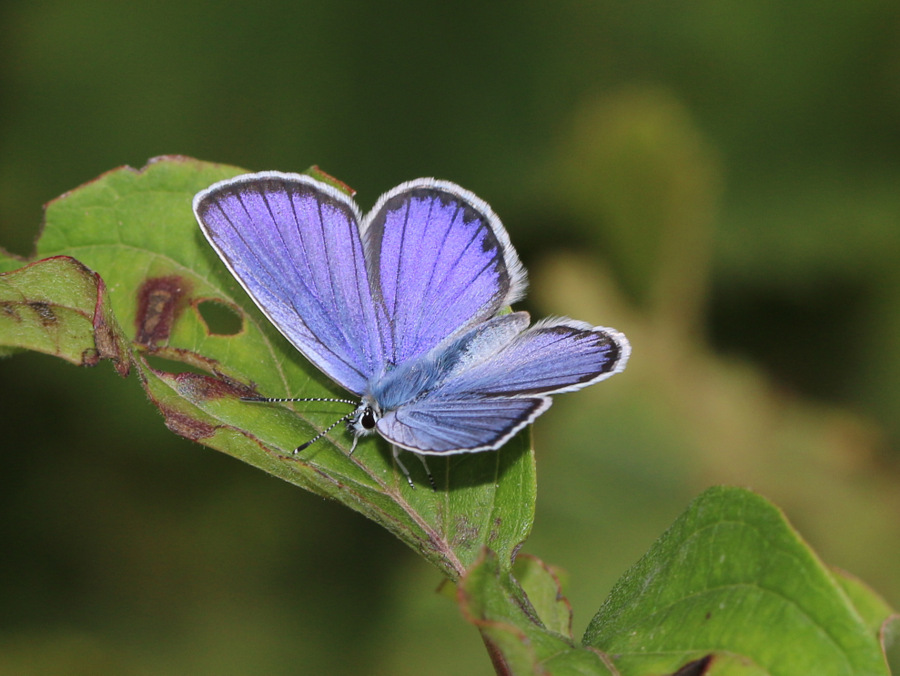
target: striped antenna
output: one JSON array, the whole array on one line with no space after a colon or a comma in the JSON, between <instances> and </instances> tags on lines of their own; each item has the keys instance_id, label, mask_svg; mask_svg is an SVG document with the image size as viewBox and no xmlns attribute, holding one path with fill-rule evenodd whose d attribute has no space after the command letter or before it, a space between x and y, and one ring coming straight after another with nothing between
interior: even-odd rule
<instances>
[{"instance_id":1,"label":"striped antenna","mask_svg":"<svg viewBox=\"0 0 900 676\"><path fill-rule=\"evenodd\" d=\"M333 398L275 398L256 396L250 397L241 397L241 401L251 402L266 403L299 402L320 402L343 403L356 407L358 403L352 400ZM306 442L297 447L293 452L295 454L299 453L326 435L335 427L343 422L347 422L352 417L356 410L340 418L325 429Z\"/></svg>"}]
</instances>

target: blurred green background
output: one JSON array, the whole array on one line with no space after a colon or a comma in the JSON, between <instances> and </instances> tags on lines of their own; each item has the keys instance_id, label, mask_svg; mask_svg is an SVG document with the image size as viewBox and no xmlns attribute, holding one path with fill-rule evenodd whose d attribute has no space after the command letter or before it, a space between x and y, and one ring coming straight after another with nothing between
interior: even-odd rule
<instances>
[{"instance_id":1,"label":"blurred green background","mask_svg":"<svg viewBox=\"0 0 900 676\"><path fill-rule=\"evenodd\" d=\"M539 485L536 527L524 549L565 570L578 636L615 581L705 486L722 482L752 487L779 504L824 560L861 576L896 606L900 603L900 109L900 4L885 2L522 2L395 3L158 0L132 3L9 0L0 7L0 246L26 256L39 229L41 204L113 167L173 152L258 169L302 170L314 163L354 187L364 208L401 180L430 175L456 181L485 199L501 215L532 276L527 308L536 315L565 314L625 331L635 350L627 372L598 387L560 398L535 427ZM491 674L478 634L435 589L439 574L365 519L169 433L135 381L118 379L108 365L83 371L46 356L24 354L0 361L3 436L0 480L0 674Z\"/></svg>"}]
</instances>

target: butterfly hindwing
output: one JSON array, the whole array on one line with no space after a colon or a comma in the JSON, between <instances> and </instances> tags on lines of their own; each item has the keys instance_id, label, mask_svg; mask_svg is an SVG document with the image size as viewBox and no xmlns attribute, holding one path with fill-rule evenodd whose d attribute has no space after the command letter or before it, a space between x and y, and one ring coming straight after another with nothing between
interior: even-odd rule
<instances>
[{"instance_id":1,"label":"butterfly hindwing","mask_svg":"<svg viewBox=\"0 0 900 676\"><path fill-rule=\"evenodd\" d=\"M194 211L205 235L249 295L286 338L322 371L351 392L362 394L371 375L381 368L383 352L377 314L373 303L359 230L360 214L354 202L344 194L306 175L265 172L219 182L195 196Z\"/></svg>"},{"instance_id":2,"label":"butterfly hindwing","mask_svg":"<svg viewBox=\"0 0 900 676\"><path fill-rule=\"evenodd\" d=\"M377 423L379 433L397 446L423 454L447 454L497 449L517 432L550 406L551 400L547 397L521 398L486 398L475 395L446 397L435 395L386 413Z\"/></svg>"},{"instance_id":3,"label":"butterfly hindwing","mask_svg":"<svg viewBox=\"0 0 900 676\"><path fill-rule=\"evenodd\" d=\"M545 395L577 390L606 378L624 369L630 354L630 345L620 332L604 327L593 327L586 323L562 318L544 320L523 331L490 358L462 371L455 377L446 381L443 388L445 393L455 392L488 396L516 396Z\"/></svg>"},{"instance_id":4,"label":"butterfly hindwing","mask_svg":"<svg viewBox=\"0 0 900 676\"><path fill-rule=\"evenodd\" d=\"M480 335L469 341L466 336L450 345L447 350L456 350L460 344L488 347L481 358L437 358L435 362L451 364L446 377L440 380L440 386L419 395L384 415L378 423L379 432L397 445L422 453L456 453L500 448L517 431L532 421L550 406L549 394L579 389L621 371L628 359L630 348L626 338L616 331L566 319L546 320L511 337L503 330L523 320L515 318L526 313L514 313L492 321L496 326L492 332L498 339L484 340Z\"/></svg>"}]
</instances>

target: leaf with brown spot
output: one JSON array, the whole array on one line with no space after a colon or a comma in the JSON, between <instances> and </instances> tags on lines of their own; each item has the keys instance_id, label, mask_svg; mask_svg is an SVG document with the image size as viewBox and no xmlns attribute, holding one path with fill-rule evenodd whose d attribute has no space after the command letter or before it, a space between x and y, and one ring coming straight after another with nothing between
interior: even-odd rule
<instances>
[{"instance_id":1,"label":"leaf with brown spot","mask_svg":"<svg viewBox=\"0 0 900 676\"><path fill-rule=\"evenodd\" d=\"M183 277L175 275L145 279L138 292L137 308L135 320L136 330L135 341L143 345L154 346L168 340L174 322L183 307L185 295L190 287Z\"/></svg>"},{"instance_id":2,"label":"leaf with brown spot","mask_svg":"<svg viewBox=\"0 0 900 676\"><path fill-rule=\"evenodd\" d=\"M7 348L25 348L56 356L78 365L93 366L101 359L112 359L123 375L127 373L129 360L122 347L121 333L108 313L108 301L104 284L98 276L76 260L63 254L25 265L18 269L0 274L0 346Z\"/></svg>"},{"instance_id":3,"label":"leaf with brown spot","mask_svg":"<svg viewBox=\"0 0 900 676\"><path fill-rule=\"evenodd\" d=\"M316 493L334 498L381 524L455 580L488 543L500 555L501 565L508 570L533 521L535 493L534 459L527 431L498 451L428 459L439 490L431 490L423 468L414 458L404 458L419 488L412 490L396 468L386 443L374 437L362 441L353 456L349 456L351 436L340 426L296 457L292 451L349 411L345 405L320 403L286 405L243 403L239 397L258 393L279 397L345 397L349 396L305 360L261 314L204 239L194 219L191 204L194 194L219 180L242 173L240 169L178 157L156 158L140 171L126 167L113 170L49 203L35 256L51 260L26 264L0 254L0 271L12 271L0 278L0 347L38 349L85 365L111 358L122 373L133 364L148 395L175 433L222 451ZM346 186L315 168L309 172L349 192ZM213 316L217 307L226 309L223 331Z\"/></svg>"}]
</instances>

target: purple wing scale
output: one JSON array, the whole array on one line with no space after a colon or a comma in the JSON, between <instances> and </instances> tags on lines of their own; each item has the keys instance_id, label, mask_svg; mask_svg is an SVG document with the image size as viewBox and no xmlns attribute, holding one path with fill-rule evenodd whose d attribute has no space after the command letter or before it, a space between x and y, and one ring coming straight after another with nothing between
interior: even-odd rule
<instances>
[{"instance_id":1,"label":"purple wing scale","mask_svg":"<svg viewBox=\"0 0 900 676\"><path fill-rule=\"evenodd\" d=\"M336 190L305 175L264 172L219 182L195 196L194 211L206 237L256 304L290 342L327 375L351 392L362 394L371 376L382 368L383 349L359 232L360 213L352 199Z\"/></svg>"},{"instance_id":2,"label":"purple wing scale","mask_svg":"<svg viewBox=\"0 0 900 676\"><path fill-rule=\"evenodd\" d=\"M432 179L420 179L399 186L381 197L363 224L363 233L374 297L381 302L384 319L381 324L385 334L382 339L387 348L386 360L393 364L409 362L428 352L450 336L486 320L523 295L526 284L525 273L503 227L488 205L470 193L453 184Z\"/></svg>"}]
</instances>

